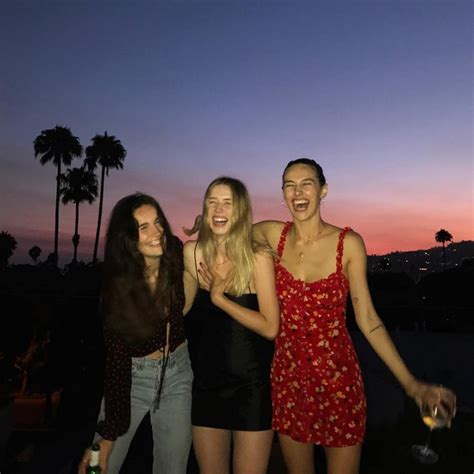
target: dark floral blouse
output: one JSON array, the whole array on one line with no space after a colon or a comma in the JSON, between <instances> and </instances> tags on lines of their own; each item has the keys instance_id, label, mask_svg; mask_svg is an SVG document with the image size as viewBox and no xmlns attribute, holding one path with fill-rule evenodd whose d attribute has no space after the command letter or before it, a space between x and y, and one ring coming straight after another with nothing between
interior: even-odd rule
<instances>
[{"instance_id":1,"label":"dark floral blouse","mask_svg":"<svg viewBox=\"0 0 474 474\"><path fill-rule=\"evenodd\" d=\"M101 437L108 440L113 440L127 432L130 424L131 402L130 403L132 376L131 377L132 357L143 357L165 347L166 343L166 329L167 321L160 321L156 331L156 335L143 343L133 345L125 342L119 335L104 327L104 337L106 353L104 393L105 411L105 418L98 423L96 430ZM184 291L182 281L175 283L179 285L178 298L169 316L170 327L169 344L170 353L185 341L183 309L184 305Z\"/></svg>"}]
</instances>

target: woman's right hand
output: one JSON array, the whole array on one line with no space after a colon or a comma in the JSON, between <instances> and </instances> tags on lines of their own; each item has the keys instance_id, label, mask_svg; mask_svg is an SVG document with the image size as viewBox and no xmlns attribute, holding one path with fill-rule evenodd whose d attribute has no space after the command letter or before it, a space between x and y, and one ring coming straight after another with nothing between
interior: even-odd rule
<instances>
[{"instance_id":1,"label":"woman's right hand","mask_svg":"<svg viewBox=\"0 0 474 474\"><path fill-rule=\"evenodd\" d=\"M113 446L114 441L103 439L98 442L100 447L99 458L99 465L101 469L101 474L107 474L107 469L108 459ZM91 453L91 449L89 448L85 450L78 467L78 474L86 474L89 463Z\"/></svg>"}]
</instances>

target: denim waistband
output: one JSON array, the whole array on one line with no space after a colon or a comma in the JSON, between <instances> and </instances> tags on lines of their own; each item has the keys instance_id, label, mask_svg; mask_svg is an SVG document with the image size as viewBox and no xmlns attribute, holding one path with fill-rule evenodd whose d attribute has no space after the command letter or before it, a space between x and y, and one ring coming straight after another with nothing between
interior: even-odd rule
<instances>
[{"instance_id":1,"label":"denim waistband","mask_svg":"<svg viewBox=\"0 0 474 474\"><path fill-rule=\"evenodd\" d=\"M165 360L164 356L159 359L155 359L144 357L132 357L132 362L136 367L157 369L161 367ZM174 351L170 353L167 365L169 369L173 367L183 358L188 356L187 341L185 341Z\"/></svg>"}]
</instances>

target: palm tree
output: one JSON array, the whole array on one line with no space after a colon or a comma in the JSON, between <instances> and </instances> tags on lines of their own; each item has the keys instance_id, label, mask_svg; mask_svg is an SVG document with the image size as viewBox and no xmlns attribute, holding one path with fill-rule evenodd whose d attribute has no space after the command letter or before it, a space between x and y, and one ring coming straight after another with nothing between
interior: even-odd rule
<instances>
[{"instance_id":1,"label":"palm tree","mask_svg":"<svg viewBox=\"0 0 474 474\"><path fill-rule=\"evenodd\" d=\"M99 165L101 168L100 191L99 203L98 220L94 247L93 260L94 264L97 260L98 244L99 240L103 206L105 176L108 176L109 169L123 169L123 162L127 153L121 142L112 135L109 136L106 131L103 135L95 135L92 139L92 144L86 148L86 158L84 162L85 166L87 166L89 170L94 171Z\"/></svg>"},{"instance_id":2,"label":"palm tree","mask_svg":"<svg viewBox=\"0 0 474 474\"><path fill-rule=\"evenodd\" d=\"M61 175L61 187L60 192L63 204L71 202L75 203L75 231L72 239L74 248L73 263L77 262L77 250L80 238L78 231L79 217L79 205L83 202L87 201L91 205L95 200L98 193L98 184L96 175L91 171L87 170L83 167L79 168L68 169L66 173Z\"/></svg>"},{"instance_id":3,"label":"palm tree","mask_svg":"<svg viewBox=\"0 0 474 474\"><path fill-rule=\"evenodd\" d=\"M445 243L447 242L451 242L453 238L453 237L448 231L444 229L440 229L435 235L435 241L441 243L442 245L442 254L443 268L443 272L445 269Z\"/></svg>"},{"instance_id":4,"label":"palm tree","mask_svg":"<svg viewBox=\"0 0 474 474\"><path fill-rule=\"evenodd\" d=\"M69 166L73 158L81 156L83 149L77 137L73 135L68 127L57 126L53 129L43 130L39 136L34 141L34 147L35 157L40 156L40 163L43 165L51 161L57 167L56 184L55 224L55 229L54 252L57 261L58 256L59 220L60 179L62 165Z\"/></svg>"},{"instance_id":5,"label":"palm tree","mask_svg":"<svg viewBox=\"0 0 474 474\"><path fill-rule=\"evenodd\" d=\"M2 231L0 234L0 269L5 268L8 264L8 260L13 254L17 246L17 241L10 233L6 231Z\"/></svg>"},{"instance_id":6,"label":"palm tree","mask_svg":"<svg viewBox=\"0 0 474 474\"><path fill-rule=\"evenodd\" d=\"M40 247L35 245L28 251L29 255L33 260L35 265L37 264L37 260L39 257L42 251Z\"/></svg>"}]
</instances>

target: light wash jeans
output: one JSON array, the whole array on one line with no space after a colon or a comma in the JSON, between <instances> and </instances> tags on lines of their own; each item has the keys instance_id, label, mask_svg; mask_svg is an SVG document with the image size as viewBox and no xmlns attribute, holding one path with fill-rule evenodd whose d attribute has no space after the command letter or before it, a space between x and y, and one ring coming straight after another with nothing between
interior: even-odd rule
<instances>
[{"instance_id":1,"label":"light wash jeans","mask_svg":"<svg viewBox=\"0 0 474 474\"><path fill-rule=\"evenodd\" d=\"M132 359L131 421L129 429L126 433L115 440L108 462L108 474L118 474L127 454L130 445L137 429L145 415L150 412L151 423L153 435L153 474L185 474L191 443L191 397L193 376L186 343L170 354L164 377L159 407L156 411L153 406L156 395L157 382L161 375L163 359L155 360L142 357ZM104 402L103 399L99 420L104 416Z\"/></svg>"}]
</instances>

